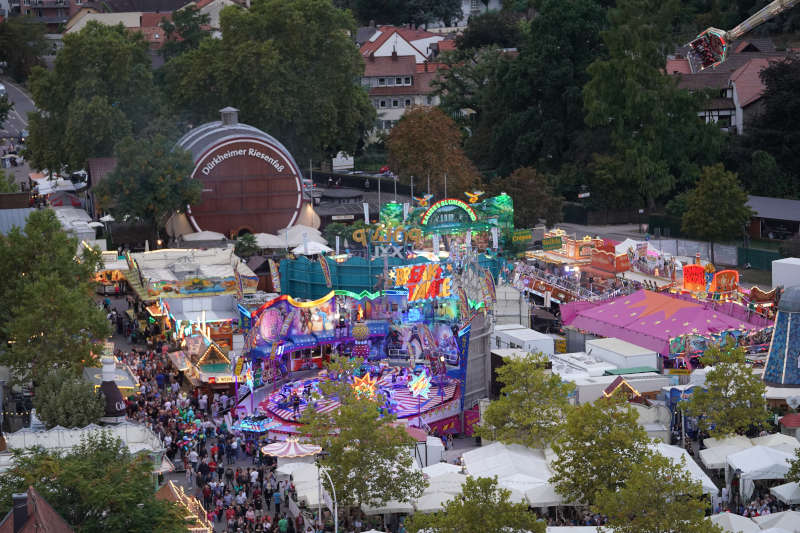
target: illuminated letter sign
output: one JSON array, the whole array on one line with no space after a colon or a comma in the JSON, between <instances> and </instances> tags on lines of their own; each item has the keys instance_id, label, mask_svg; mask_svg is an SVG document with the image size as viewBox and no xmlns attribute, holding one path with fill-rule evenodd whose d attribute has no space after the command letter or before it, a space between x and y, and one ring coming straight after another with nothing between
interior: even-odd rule
<instances>
[{"instance_id":1,"label":"illuminated letter sign","mask_svg":"<svg viewBox=\"0 0 800 533\"><path fill-rule=\"evenodd\" d=\"M451 292L451 278L447 277L443 277L443 272L441 266L435 263L394 268L395 287L405 287L408 291L408 301L410 302L418 300L436 298L445 298L450 296Z\"/></svg>"},{"instance_id":2,"label":"illuminated letter sign","mask_svg":"<svg viewBox=\"0 0 800 533\"><path fill-rule=\"evenodd\" d=\"M736 270L724 270L716 273L714 276L711 288L711 292L732 292L738 290L739 274Z\"/></svg>"},{"instance_id":3,"label":"illuminated letter sign","mask_svg":"<svg viewBox=\"0 0 800 533\"><path fill-rule=\"evenodd\" d=\"M683 286L686 291L699 292L704 290L706 285L705 280L705 272L703 266L695 264L692 264L683 266Z\"/></svg>"},{"instance_id":4,"label":"illuminated letter sign","mask_svg":"<svg viewBox=\"0 0 800 533\"><path fill-rule=\"evenodd\" d=\"M421 219L421 225L427 225L432 215L441 208L448 206L455 206L459 207L465 211L469 217L471 221L475 222L477 220L477 216L473 208L463 201L456 199L444 199L433 204L426 210Z\"/></svg>"}]
</instances>

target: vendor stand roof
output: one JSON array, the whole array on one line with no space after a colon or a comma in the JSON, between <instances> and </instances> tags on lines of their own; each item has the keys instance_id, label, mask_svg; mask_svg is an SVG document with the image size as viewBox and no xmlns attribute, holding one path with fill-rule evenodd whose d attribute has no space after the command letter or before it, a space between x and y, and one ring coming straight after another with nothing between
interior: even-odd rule
<instances>
[{"instance_id":1,"label":"vendor stand roof","mask_svg":"<svg viewBox=\"0 0 800 533\"><path fill-rule=\"evenodd\" d=\"M716 304L703 304L689 299L657 293L641 289L636 293L600 303L584 302L573 302L562 306L562 319L564 324L605 337L615 337L658 352L664 355L670 354L670 339L684 335L708 335L728 330L756 330L770 326L771 322L760 316L749 314L745 308L736 309L734 303Z\"/></svg>"},{"instance_id":2,"label":"vendor stand roof","mask_svg":"<svg viewBox=\"0 0 800 533\"><path fill-rule=\"evenodd\" d=\"M287 440L270 444L262 447L261 450L263 454L281 458L290 458L305 457L320 454L322 447L311 444L298 442L296 438L288 438Z\"/></svg>"},{"instance_id":3,"label":"vendor stand roof","mask_svg":"<svg viewBox=\"0 0 800 533\"><path fill-rule=\"evenodd\" d=\"M186 522L185 526L188 531L193 532L201 532L214 533L214 525L207 520L206 512L197 498L191 495L187 495L182 486L174 484L170 479L156 492L155 498L159 500L174 502L178 505Z\"/></svg>"}]
</instances>

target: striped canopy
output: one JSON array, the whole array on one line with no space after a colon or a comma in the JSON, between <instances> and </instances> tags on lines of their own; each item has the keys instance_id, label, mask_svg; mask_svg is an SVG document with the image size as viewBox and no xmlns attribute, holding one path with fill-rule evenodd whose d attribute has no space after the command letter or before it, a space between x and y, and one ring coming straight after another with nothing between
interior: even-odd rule
<instances>
[{"instance_id":1,"label":"striped canopy","mask_svg":"<svg viewBox=\"0 0 800 533\"><path fill-rule=\"evenodd\" d=\"M300 444L297 439L290 438L283 442L276 442L262 447L262 454L283 458L292 458L309 456L319 454L322 448L318 446L310 444Z\"/></svg>"}]
</instances>

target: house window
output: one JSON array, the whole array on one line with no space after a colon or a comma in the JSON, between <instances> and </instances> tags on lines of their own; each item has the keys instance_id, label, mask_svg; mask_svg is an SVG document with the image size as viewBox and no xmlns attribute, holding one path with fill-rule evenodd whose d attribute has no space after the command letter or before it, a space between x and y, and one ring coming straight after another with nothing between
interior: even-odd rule
<instances>
[{"instance_id":1,"label":"house window","mask_svg":"<svg viewBox=\"0 0 800 533\"><path fill-rule=\"evenodd\" d=\"M474 13L480 11L480 0L470 0L470 11Z\"/></svg>"},{"instance_id":2,"label":"house window","mask_svg":"<svg viewBox=\"0 0 800 533\"><path fill-rule=\"evenodd\" d=\"M405 77L404 80L404 84L410 86L411 84L411 77Z\"/></svg>"},{"instance_id":3,"label":"house window","mask_svg":"<svg viewBox=\"0 0 800 533\"><path fill-rule=\"evenodd\" d=\"M385 100L381 100L380 102L380 106L381 108L385 108L386 106L386 102Z\"/></svg>"},{"instance_id":4,"label":"house window","mask_svg":"<svg viewBox=\"0 0 800 533\"><path fill-rule=\"evenodd\" d=\"M396 108L399 107L399 101L395 99L395 100L392 101L392 107Z\"/></svg>"},{"instance_id":5,"label":"house window","mask_svg":"<svg viewBox=\"0 0 800 533\"><path fill-rule=\"evenodd\" d=\"M426 99L427 105L432 105L433 100L432 96L427 96Z\"/></svg>"},{"instance_id":6,"label":"house window","mask_svg":"<svg viewBox=\"0 0 800 533\"><path fill-rule=\"evenodd\" d=\"M378 85L386 85L386 81L385 78L379 78L378 81Z\"/></svg>"},{"instance_id":7,"label":"house window","mask_svg":"<svg viewBox=\"0 0 800 533\"><path fill-rule=\"evenodd\" d=\"M720 127L730 127L731 125L731 116L729 115L722 115L718 117L717 121L717 125Z\"/></svg>"},{"instance_id":8,"label":"house window","mask_svg":"<svg viewBox=\"0 0 800 533\"><path fill-rule=\"evenodd\" d=\"M411 105L411 100L409 99L405 99L405 103L404 106L406 107L410 107Z\"/></svg>"},{"instance_id":9,"label":"house window","mask_svg":"<svg viewBox=\"0 0 800 533\"><path fill-rule=\"evenodd\" d=\"M392 86L394 85L394 79L392 78L388 78L387 83L387 85Z\"/></svg>"},{"instance_id":10,"label":"house window","mask_svg":"<svg viewBox=\"0 0 800 533\"><path fill-rule=\"evenodd\" d=\"M395 79L395 84L398 85L402 85L403 83L403 82L402 78L398 77L396 78Z\"/></svg>"}]
</instances>

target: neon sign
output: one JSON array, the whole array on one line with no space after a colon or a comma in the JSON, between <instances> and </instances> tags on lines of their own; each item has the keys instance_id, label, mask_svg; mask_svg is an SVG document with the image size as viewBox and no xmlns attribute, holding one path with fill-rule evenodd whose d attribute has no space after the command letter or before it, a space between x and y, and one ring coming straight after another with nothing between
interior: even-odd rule
<instances>
[{"instance_id":1,"label":"neon sign","mask_svg":"<svg viewBox=\"0 0 800 533\"><path fill-rule=\"evenodd\" d=\"M408 382L408 388L414 398L420 396L424 398L428 398L431 385L431 381L427 374L423 371Z\"/></svg>"},{"instance_id":2,"label":"neon sign","mask_svg":"<svg viewBox=\"0 0 800 533\"><path fill-rule=\"evenodd\" d=\"M408 291L408 302L425 299L436 298L445 298L451 296L451 277L443 277L443 271L441 265L436 263L431 263L427 264L417 265L402 267L398 267L394 269L391 276L394 278L396 287L405 287Z\"/></svg>"},{"instance_id":3,"label":"neon sign","mask_svg":"<svg viewBox=\"0 0 800 533\"><path fill-rule=\"evenodd\" d=\"M366 246L368 243L367 239L369 238L369 242L373 244L390 244L401 245L409 241L417 243L421 240L422 236L421 230L417 228L406 228L398 225L398 227L378 228L372 231L366 230L361 228L357 229L353 232L353 241Z\"/></svg>"},{"instance_id":4,"label":"neon sign","mask_svg":"<svg viewBox=\"0 0 800 533\"><path fill-rule=\"evenodd\" d=\"M431 217L435 212L444 207L453 206L459 207L465 211L469 217L471 221L475 222L477 219L477 215L471 206L462 200L454 199L443 199L433 204L426 210L421 219L421 225L427 225Z\"/></svg>"}]
</instances>

